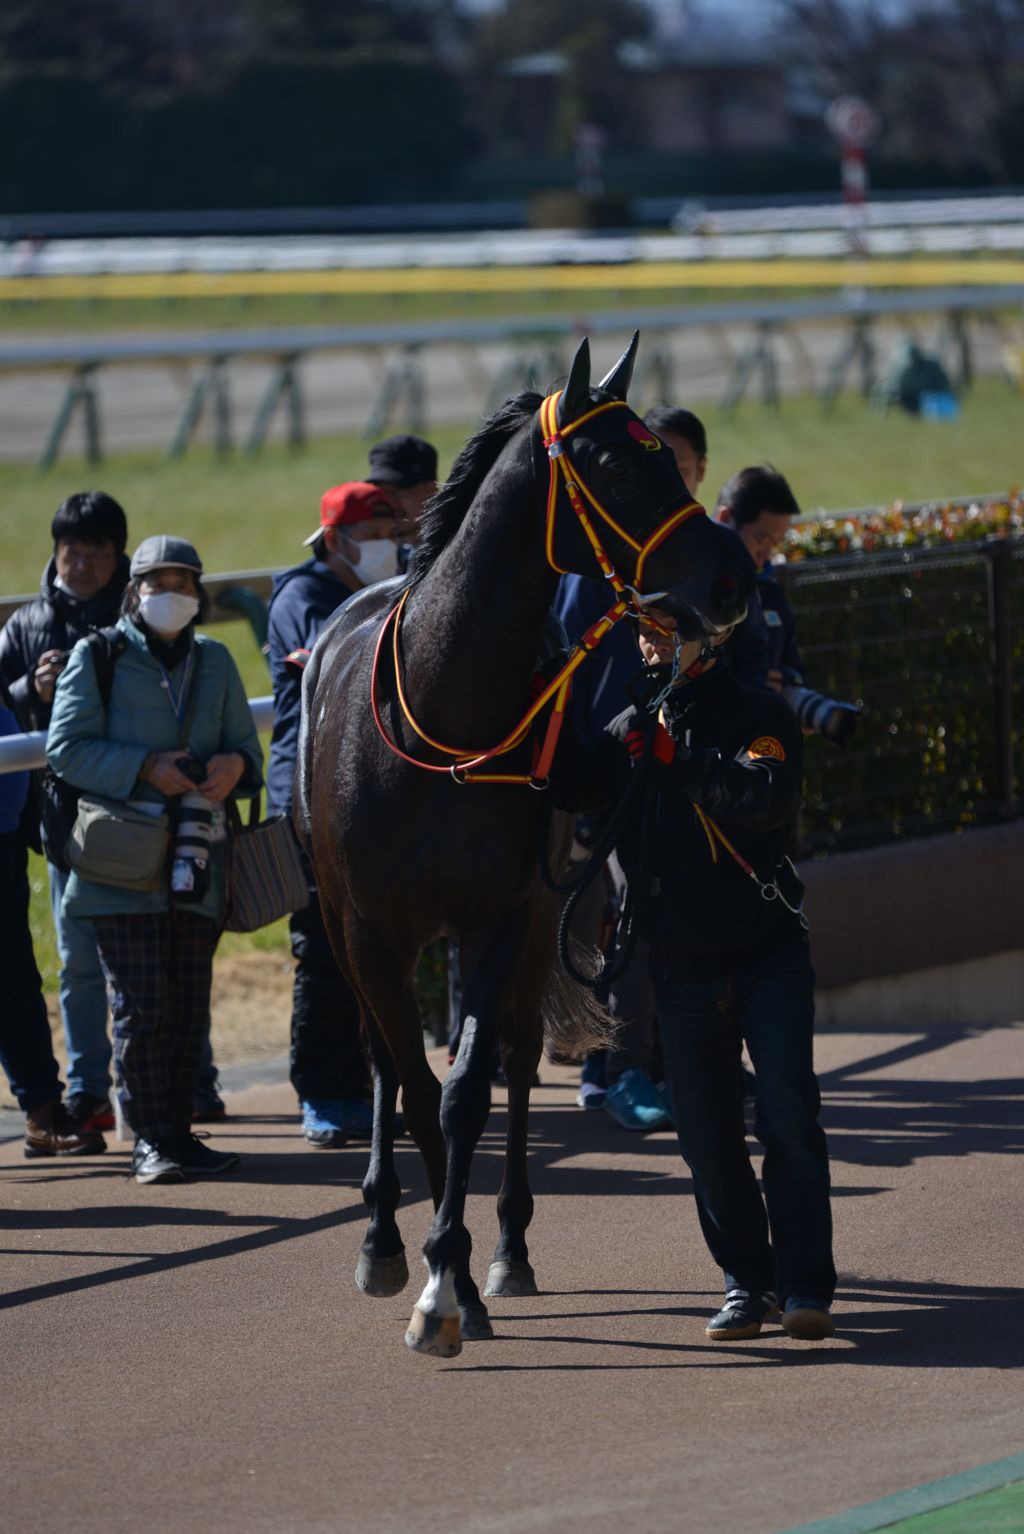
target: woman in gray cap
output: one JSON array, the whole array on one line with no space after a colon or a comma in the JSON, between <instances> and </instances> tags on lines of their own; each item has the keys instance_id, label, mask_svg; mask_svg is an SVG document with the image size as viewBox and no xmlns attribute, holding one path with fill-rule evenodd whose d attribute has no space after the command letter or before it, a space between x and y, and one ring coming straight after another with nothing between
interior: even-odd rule
<instances>
[{"instance_id":1,"label":"woman in gray cap","mask_svg":"<svg viewBox=\"0 0 1024 1534\"><path fill-rule=\"evenodd\" d=\"M130 888L72 871L63 897L66 914L91 918L110 983L118 1089L124 1116L135 1137L131 1171L140 1183L180 1182L186 1175L225 1172L238 1163L237 1155L213 1151L191 1133L191 1114L209 1008L213 956L224 906L224 802L230 795L254 795L262 784L262 753L239 674L227 648L195 630L206 606L199 555L184 539L163 535L145 539L132 557L121 617L109 635L110 671L102 680L97 668L100 652L86 639L77 644L57 686L47 745L48 761L56 774L83 794L129 804L135 811L170 816L172 848L159 888Z\"/></svg>"}]
</instances>

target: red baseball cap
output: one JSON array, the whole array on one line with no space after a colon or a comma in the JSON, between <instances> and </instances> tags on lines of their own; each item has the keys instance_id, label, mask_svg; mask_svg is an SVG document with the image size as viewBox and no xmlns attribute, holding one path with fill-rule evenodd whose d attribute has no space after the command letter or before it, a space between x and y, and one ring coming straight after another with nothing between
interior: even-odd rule
<instances>
[{"instance_id":1,"label":"red baseball cap","mask_svg":"<svg viewBox=\"0 0 1024 1534\"><path fill-rule=\"evenodd\" d=\"M328 489L321 498L320 525L302 544L307 545L314 543L325 528L346 526L372 519L380 515L395 517L395 508L378 485L367 482L348 482Z\"/></svg>"}]
</instances>

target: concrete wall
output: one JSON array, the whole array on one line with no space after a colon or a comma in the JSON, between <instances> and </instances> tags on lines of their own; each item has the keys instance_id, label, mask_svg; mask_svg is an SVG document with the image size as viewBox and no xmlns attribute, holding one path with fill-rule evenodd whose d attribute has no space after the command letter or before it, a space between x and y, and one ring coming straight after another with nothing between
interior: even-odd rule
<instances>
[{"instance_id":1,"label":"concrete wall","mask_svg":"<svg viewBox=\"0 0 1024 1534\"><path fill-rule=\"evenodd\" d=\"M1024 1018L1024 820L804 863L799 869L806 886L813 960L818 977L819 1017L823 1024L904 1022L917 1011L924 1022L966 1020L982 1023Z\"/></svg>"}]
</instances>

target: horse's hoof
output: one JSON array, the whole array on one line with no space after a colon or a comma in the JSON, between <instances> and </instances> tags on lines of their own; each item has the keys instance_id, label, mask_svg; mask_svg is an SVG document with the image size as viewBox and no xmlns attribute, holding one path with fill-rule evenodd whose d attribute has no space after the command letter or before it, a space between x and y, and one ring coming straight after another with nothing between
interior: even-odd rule
<instances>
[{"instance_id":1,"label":"horse's hoof","mask_svg":"<svg viewBox=\"0 0 1024 1534\"><path fill-rule=\"evenodd\" d=\"M415 1352L438 1357L449 1358L457 1355L461 1352L460 1320L458 1316L446 1317L425 1314L418 1306L414 1309L405 1337L406 1345Z\"/></svg>"},{"instance_id":2,"label":"horse's hoof","mask_svg":"<svg viewBox=\"0 0 1024 1534\"><path fill-rule=\"evenodd\" d=\"M494 1260L490 1266L483 1294L489 1297L502 1296L509 1297L534 1296L538 1294L534 1271L528 1262L501 1260Z\"/></svg>"},{"instance_id":3,"label":"horse's hoof","mask_svg":"<svg viewBox=\"0 0 1024 1534\"><path fill-rule=\"evenodd\" d=\"M480 1305L460 1307L461 1334L464 1341L490 1340L494 1338L494 1331L486 1307Z\"/></svg>"},{"instance_id":4,"label":"horse's hoof","mask_svg":"<svg viewBox=\"0 0 1024 1534\"><path fill-rule=\"evenodd\" d=\"M409 1279L409 1271L404 1249L395 1255L385 1258L375 1258L365 1251L361 1252L355 1274L355 1281L359 1289L368 1296L389 1298L398 1295L406 1286Z\"/></svg>"}]
</instances>

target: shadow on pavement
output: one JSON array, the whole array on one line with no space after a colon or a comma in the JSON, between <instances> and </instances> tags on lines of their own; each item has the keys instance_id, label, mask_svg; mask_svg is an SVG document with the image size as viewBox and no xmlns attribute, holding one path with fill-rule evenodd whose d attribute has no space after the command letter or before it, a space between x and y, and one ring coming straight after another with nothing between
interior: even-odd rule
<instances>
[{"instance_id":1,"label":"shadow on pavement","mask_svg":"<svg viewBox=\"0 0 1024 1534\"><path fill-rule=\"evenodd\" d=\"M865 1166L908 1166L924 1156L967 1156L974 1153L1019 1154L1024 1150L1024 1080L1003 1078L975 1081L895 1078L878 1074L994 1030L970 1025L919 1025L903 1030L913 1035L905 1041L819 1075L824 1103L823 1120L832 1161ZM865 1027L858 1035L875 1031L889 1038L899 1030L888 1025L874 1030Z\"/></svg>"},{"instance_id":2,"label":"shadow on pavement","mask_svg":"<svg viewBox=\"0 0 1024 1534\"><path fill-rule=\"evenodd\" d=\"M1024 1338L1016 1324L1021 1291L1005 1288L857 1280L841 1283L837 1298L835 1343L807 1344L792 1342L772 1323L758 1339L740 1343L668 1342L622 1336L633 1316L708 1317L718 1300L702 1295L700 1304L668 1304L631 1309L623 1305L582 1312L578 1308L507 1318L517 1330L506 1332L500 1310L491 1306L499 1342L525 1341L593 1349L627 1350L638 1356L623 1362L477 1363L475 1345L470 1360L451 1367L453 1373L538 1372L594 1372L662 1368L722 1367L787 1368L813 1363L814 1367L857 1366L958 1369L1018 1369L1024 1362ZM667 1298L664 1291L579 1291L562 1291L568 1297L605 1296ZM615 1320L617 1336L581 1331L589 1320ZM572 1332L534 1331L534 1323L571 1321ZM677 1300L697 1298L690 1293L674 1296Z\"/></svg>"}]
</instances>

